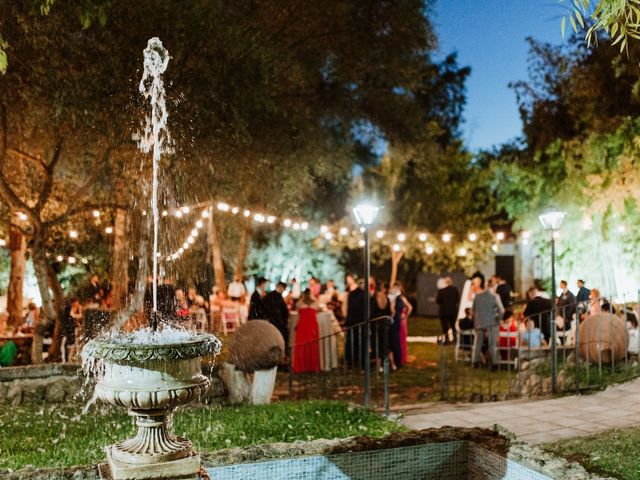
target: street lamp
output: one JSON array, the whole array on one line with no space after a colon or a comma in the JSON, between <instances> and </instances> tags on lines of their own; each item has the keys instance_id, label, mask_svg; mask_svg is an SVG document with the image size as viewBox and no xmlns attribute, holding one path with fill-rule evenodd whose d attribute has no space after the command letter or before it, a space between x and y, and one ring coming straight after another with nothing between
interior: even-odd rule
<instances>
[{"instance_id":1,"label":"street lamp","mask_svg":"<svg viewBox=\"0 0 640 480\"><path fill-rule=\"evenodd\" d=\"M363 231L364 241L364 269L365 285L364 308L365 332L365 345L364 352L361 353L364 362L365 376L365 397L364 402L367 407L370 399L370 388L371 378L369 353L370 347L370 292L369 288L370 266L370 253L369 228L374 222L380 208L370 204L360 204L353 208L353 213L356 221Z\"/></svg>"},{"instance_id":2,"label":"street lamp","mask_svg":"<svg viewBox=\"0 0 640 480\"><path fill-rule=\"evenodd\" d=\"M551 242L551 278L552 290L551 326L551 336L552 366L551 379L552 393L557 394L557 356L556 333L556 323L555 282L555 233L560 227L566 215L566 212L554 209L552 209L538 216L544 229L550 232Z\"/></svg>"}]
</instances>

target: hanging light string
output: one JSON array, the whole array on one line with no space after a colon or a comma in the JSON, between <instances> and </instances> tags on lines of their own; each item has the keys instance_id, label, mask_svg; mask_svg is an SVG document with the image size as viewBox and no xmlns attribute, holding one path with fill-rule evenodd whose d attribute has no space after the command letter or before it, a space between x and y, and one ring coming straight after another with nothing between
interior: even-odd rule
<instances>
[{"instance_id":1,"label":"hanging light string","mask_svg":"<svg viewBox=\"0 0 640 480\"><path fill-rule=\"evenodd\" d=\"M305 220L256 211L221 201L210 201L188 206L184 206L174 209L171 215L179 219L187 215L200 211L200 216L191 226L191 230L180 247L166 257L167 262L176 260L191 248L204 225L203 220L209 217L210 211L214 209L220 213L247 218L258 224L271 225L278 225L283 228L298 231L306 231L310 229L311 223ZM375 238L379 240L393 239L389 246L392 250L397 252L405 249L405 245L411 240L416 240L423 245L426 255L433 255L436 250L434 239L445 244L453 243L454 234L447 232L438 235L423 231L407 232L379 229L375 233ZM357 235L359 231L340 224L329 225L323 224L318 226L319 238L329 241L346 240ZM495 234L495 243L491 246L494 252L498 251L500 242L504 241L507 237L507 232L498 230ZM481 238L477 232L471 232L461 238L460 242L476 242ZM456 249L456 256L465 256L468 252L468 248L461 246ZM170 216L169 210L163 210L162 217Z\"/></svg>"}]
</instances>

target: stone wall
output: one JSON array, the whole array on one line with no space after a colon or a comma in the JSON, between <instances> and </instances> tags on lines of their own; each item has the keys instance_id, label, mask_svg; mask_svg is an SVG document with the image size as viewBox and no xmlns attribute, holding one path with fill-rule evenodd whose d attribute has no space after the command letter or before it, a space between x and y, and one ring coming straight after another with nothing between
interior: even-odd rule
<instances>
[{"instance_id":1,"label":"stone wall","mask_svg":"<svg viewBox=\"0 0 640 480\"><path fill-rule=\"evenodd\" d=\"M83 379L81 371L77 365L69 364L49 364L51 365L11 367L0 369L0 404L16 406L24 404L71 403L86 401L86 396L83 387Z\"/></svg>"},{"instance_id":2,"label":"stone wall","mask_svg":"<svg viewBox=\"0 0 640 480\"><path fill-rule=\"evenodd\" d=\"M0 368L0 405L8 405L17 406L25 404L75 403L87 403L93 391L93 382L87 382L79 366L75 364L47 364L15 367ZM210 392L203 401L209 404L228 404L228 393L219 368L214 367L207 373L211 375L212 385Z\"/></svg>"}]
</instances>

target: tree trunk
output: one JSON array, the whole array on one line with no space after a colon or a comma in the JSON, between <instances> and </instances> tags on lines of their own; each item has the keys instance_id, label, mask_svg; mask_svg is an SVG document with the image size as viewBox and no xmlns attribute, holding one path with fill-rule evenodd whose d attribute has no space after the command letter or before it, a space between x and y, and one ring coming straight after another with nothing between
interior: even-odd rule
<instances>
[{"instance_id":1,"label":"tree trunk","mask_svg":"<svg viewBox=\"0 0 640 480\"><path fill-rule=\"evenodd\" d=\"M8 325L16 327L22 324L23 316L23 292L26 262L26 240L20 228L12 224L9 229L9 244L11 265L9 282L7 296L7 311L9 315Z\"/></svg>"},{"instance_id":2,"label":"tree trunk","mask_svg":"<svg viewBox=\"0 0 640 480\"><path fill-rule=\"evenodd\" d=\"M43 311L44 314L40 317L39 325L36 326L32 346L32 363L38 364L43 362L42 354L44 334L47 327L51 324L55 324L57 318L57 314L49 288L49 283L48 262L46 256L44 243L43 239L47 237L44 232L35 232L32 247L32 256L35 272L42 301Z\"/></svg>"},{"instance_id":3,"label":"tree trunk","mask_svg":"<svg viewBox=\"0 0 640 480\"><path fill-rule=\"evenodd\" d=\"M65 303L65 295L57 276L52 266L48 263L48 276L49 286L53 293L53 301L56 312L56 316L52 338L52 343L48 351L49 354L48 361L58 361L62 358L60 354L62 322L64 317Z\"/></svg>"},{"instance_id":4,"label":"tree trunk","mask_svg":"<svg viewBox=\"0 0 640 480\"><path fill-rule=\"evenodd\" d=\"M391 260L391 268L390 287L397 281L398 266L403 254L402 250L398 252L392 251Z\"/></svg>"},{"instance_id":5,"label":"tree trunk","mask_svg":"<svg viewBox=\"0 0 640 480\"><path fill-rule=\"evenodd\" d=\"M212 212L210 211L208 227L209 232L208 239L211 252L215 283L220 289L226 292L226 284L224 266L222 255L222 250L217 222L214 220Z\"/></svg>"},{"instance_id":6,"label":"tree trunk","mask_svg":"<svg viewBox=\"0 0 640 480\"><path fill-rule=\"evenodd\" d=\"M243 224L239 245L238 249L238 253L237 260L234 273L235 277L244 277L244 272L245 260L247 255L249 239L251 231L250 223L246 220Z\"/></svg>"},{"instance_id":7,"label":"tree trunk","mask_svg":"<svg viewBox=\"0 0 640 480\"><path fill-rule=\"evenodd\" d=\"M127 232L129 217L125 209L117 209L115 214L114 231L114 244L111 271L111 299L113 308L119 309L126 304L129 278L128 279L129 263L129 245Z\"/></svg>"}]
</instances>

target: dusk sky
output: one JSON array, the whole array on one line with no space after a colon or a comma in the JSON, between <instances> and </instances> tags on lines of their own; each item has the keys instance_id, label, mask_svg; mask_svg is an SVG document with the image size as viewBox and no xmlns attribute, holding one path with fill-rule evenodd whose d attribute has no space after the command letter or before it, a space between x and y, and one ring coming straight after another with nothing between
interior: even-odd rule
<instances>
[{"instance_id":1,"label":"dusk sky","mask_svg":"<svg viewBox=\"0 0 640 480\"><path fill-rule=\"evenodd\" d=\"M467 84L467 102L463 132L464 140L472 150L488 148L512 139L521 133L521 124L513 91L507 87L509 82L528 78L526 69L528 46L525 39L529 36L554 43L562 43L560 22L564 9L557 0L437 0L434 22L440 43L440 49L443 55L452 51L458 51L459 65L468 65L473 70Z\"/></svg>"}]
</instances>

